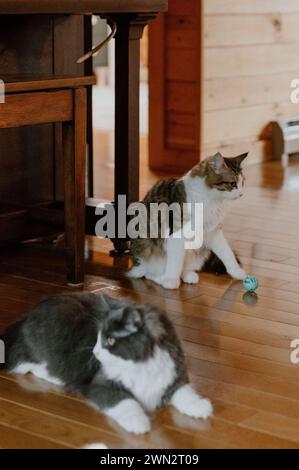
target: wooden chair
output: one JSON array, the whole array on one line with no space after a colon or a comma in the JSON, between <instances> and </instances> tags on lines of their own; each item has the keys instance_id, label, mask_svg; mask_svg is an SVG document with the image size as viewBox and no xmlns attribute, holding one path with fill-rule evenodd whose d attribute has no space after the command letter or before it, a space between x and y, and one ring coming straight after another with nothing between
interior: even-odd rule
<instances>
[{"instance_id":1,"label":"wooden chair","mask_svg":"<svg viewBox=\"0 0 299 470\"><path fill-rule=\"evenodd\" d=\"M86 87L95 83L95 77L91 76L77 77L35 77L2 77L5 84L5 102L0 104L0 128L14 128L29 125L52 123L62 123L62 138L64 161L64 217L67 270L67 281L71 284L78 284L84 281L84 249L85 227L85 193L86 175L85 171L86 149Z\"/></svg>"}]
</instances>

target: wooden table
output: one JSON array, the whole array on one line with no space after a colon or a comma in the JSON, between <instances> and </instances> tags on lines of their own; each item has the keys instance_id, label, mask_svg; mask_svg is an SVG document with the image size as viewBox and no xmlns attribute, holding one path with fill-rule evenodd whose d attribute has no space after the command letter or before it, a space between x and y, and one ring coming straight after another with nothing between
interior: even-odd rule
<instances>
[{"instance_id":1,"label":"wooden table","mask_svg":"<svg viewBox=\"0 0 299 470\"><path fill-rule=\"evenodd\" d=\"M115 41L115 201L118 194L126 194L129 202L139 199L139 69L140 39L145 25L161 11L167 10L167 0L0 0L0 80L2 74L19 74L90 75L92 70L91 60L78 66L76 59L91 48L91 14L98 14L105 18L113 18L117 24L117 32ZM17 207L31 207L37 204L52 202L56 204L63 200L61 133L58 125L49 124L44 126L27 127L0 131L0 225L5 218L5 230L1 230L0 243L16 240L16 230L11 237L10 214L7 218L7 203L13 203L16 209L12 218L14 226L18 226L17 239L23 239L43 233L29 220L29 231L27 221L23 231L22 224L16 225L18 214ZM93 196L92 181L92 167L90 164L87 210L87 232L93 234L95 222L94 209L96 202L89 198ZM89 116L87 132L90 152L92 151L91 94L89 92ZM47 224L59 219L48 215ZM122 250L122 244L116 240L115 244L118 249ZM32 211L28 211L28 216L32 218ZM25 212L21 211L23 221ZM2 213L1 206L5 207Z\"/></svg>"}]
</instances>

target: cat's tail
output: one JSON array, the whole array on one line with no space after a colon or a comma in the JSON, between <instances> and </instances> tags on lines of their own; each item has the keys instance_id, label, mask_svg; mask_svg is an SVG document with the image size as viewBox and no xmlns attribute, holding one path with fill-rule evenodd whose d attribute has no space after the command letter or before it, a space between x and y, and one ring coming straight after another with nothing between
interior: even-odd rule
<instances>
[{"instance_id":1,"label":"cat's tail","mask_svg":"<svg viewBox=\"0 0 299 470\"><path fill-rule=\"evenodd\" d=\"M217 275L220 275L227 274L227 271L223 262L212 252L210 252L210 254L205 263L202 269L204 271L213 273ZM235 252L234 254L235 256L240 266L241 266L241 262Z\"/></svg>"}]
</instances>

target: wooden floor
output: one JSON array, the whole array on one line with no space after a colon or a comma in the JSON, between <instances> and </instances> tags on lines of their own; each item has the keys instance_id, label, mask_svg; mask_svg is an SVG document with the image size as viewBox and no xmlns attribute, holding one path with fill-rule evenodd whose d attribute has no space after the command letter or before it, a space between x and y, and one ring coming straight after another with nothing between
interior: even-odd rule
<instances>
[{"instance_id":1,"label":"wooden floor","mask_svg":"<svg viewBox=\"0 0 299 470\"><path fill-rule=\"evenodd\" d=\"M104 292L134 300L150 302L164 308L175 324L187 356L191 378L197 389L212 400L215 408L214 416L206 422L190 419L171 409L156 412L152 417L152 432L141 437L130 435L74 397L68 396L43 382L29 377L17 378L0 373L0 448L75 448L91 442L102 442L110 447L177 448L274 448L299 448L299 366L290 363L290 341L299 337L299 164L294 162L284 174L278 163L269 163L247 169L247 194L234 205L226 221L225 230L247 270L258 277L260 284L257 305L244 304L241 284L228 278L202 274L199 286L182 286L178 291L166 291L148 281L131 281L123 277L123 272L129 265L128 257L114 258L108 257L109 243L91 239L87 240L86 255L87 274L84 289L93 292ZM47 245L29 245L0 251L0 325L1 329L24 313L37 301L46 295L66 290L62 250L58 247Z\"/></svg>"}]
</instances>

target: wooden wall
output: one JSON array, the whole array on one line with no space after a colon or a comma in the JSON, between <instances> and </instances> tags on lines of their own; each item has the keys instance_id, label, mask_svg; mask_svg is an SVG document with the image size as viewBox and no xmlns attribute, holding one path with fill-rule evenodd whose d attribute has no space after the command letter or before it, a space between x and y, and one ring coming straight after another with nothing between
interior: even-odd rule
<instances>
[{"instance_id":1,"label":"wooden wall","mask_svg":"<svg viewBox=\"0 0 299 470\"><path fill-rule=\"evenodd\" d=\"M203 117L202 153L204 157L219 149L228 156L232 153L250 150L250 160L255 161L270 158L269 131L268 123L279 117L299 114L299 105L292 104L290 100L290 83L293 78L299 78L299 0L203 0L204 26Z\"/></svg>"},{"instance_id":2,"label":"wooden wall","mask_svg":"<svg viewBox=\"0 0 299 470\"><path fill-rule=\"evenodd\" d=\"M169 0L168 14L160 14L158 18L150 24L149 33L149 157L150 168L182 172L189 168L198 160L200 151L200 114L201 66L200 62L201 38L201 0Z\"/></svg>"}]
</instances>

